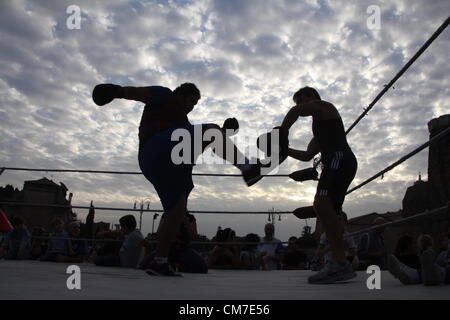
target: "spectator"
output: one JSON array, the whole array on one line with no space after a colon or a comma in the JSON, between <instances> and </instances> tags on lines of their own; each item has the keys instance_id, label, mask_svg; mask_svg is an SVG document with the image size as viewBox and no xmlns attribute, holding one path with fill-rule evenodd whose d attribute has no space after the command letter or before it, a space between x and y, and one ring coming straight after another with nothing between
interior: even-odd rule
<instances>
[{"instance_id":1,"label":"spectator","mask_svg":"<svg viewBox=\"0 0 450 320\"><path fill-rule=\"evenodd\" d=\"M31 258L31 236L23 220L19 217L12 218L13 229L8 232L4 241L3 246L3 253L5 258L14 260L29 259Z\"/></svg>"},{"instance_id":2,"label":"spectator","mask_svg":"<svg viewBox=\"0 0 450 320\"><path fill-rule=\"evenodd\" d=\"M260 239L258 235L253 233L246 234L245 241L247 243L243 248L240 255L241 264L241 268L244 269L255 270L260 269L262 256L258 249L258 244L254 244L260 242Z\"/></svg>"},{"instance_id":3,"label":"spectator","mask_svg":"<svg viewBox=\"0 0 450 320\"><path fill-rule=\"evenodd\" d=\"M401 281L404 285L412 284L416 284L421 282L421 278L420 274L421 264L418 254L414 251L413 239L409 235L405 235L400 237L398 241L393 255L389 255L387 259L387 267L389 272Z\"/></svg>"},{"instance_id":4,"label":"spectator","mask_svg":"<svg viewBox=\"0 0 450 320\"><path fill-rule=\"evenodd\" d=\"M218 230L215 237L215 241L221 243L214 247L212 251L208 254L208 267L214 269L237 269L241 266L240 257L240 253L238 248L234 245L227 244L227 243L235 241L235 231L229 228L222 229Z\"/></svg>"},{"instance_id":5,"label":"spectator","mask_svg":"<svg viewBox=\"0 0 450 320\"><path fill-rule=\"evenodd\" d=\"M84 239L80 239L81 225L80 221L74 221L69 224L69 231L71 246L73 251L73 255L70 255L72 262L82 262L87 260L89 253L88 242Z\"/></svg>"},{"instance_id":6,"label":"spectator","mask_svg":"<svg viewBox=\"0 0 450 320\"><path fill-rule=\"evenodd\" d=\"M418 255L414 247L414 242L412 237L408 235L404 235L399 238L394 253L395 257L401 262L406 265L412 268L420 269L420 260Z\"/></svg>"},{"instance_id":7,"label":"spectator","mask_svg":"<svg viewBox=\"0 0 450 320\"><path fill-rule=\"evenodd\" d=\"M108 259L104 257L110 257L111 265L119 265L121 264L113 261L119 261L118 259L120 251L123 241L123 233L116 231L102 231L95 234L96 239L93 244L92 252L90 256L89 261L95 263L98 257L103 257L99 259L100 263L104 263L108 264ZM105 241L101 240L105 238Z\"/></svg>"},{"instance_id":8,"label":"spectator","mask_svg":"<svg viewBox=\"0 0 450 320\"><path fill-rule=\"evenodd\" d=\"M419 270L407 267L402 263L392 259L393 255L391 255L389 261L395 261L400 265L393 267L391 265L389 271L404 284L410 284L422 282L425 285L429 285L450 284L450 266L448 265L444 267L440 266L436 263L436 256L433 250L433 240L431 236L426 234L421 234L418 239L418 244L420 251L421 270ZM419 274L419 281L417 281L415 276L411 277L414 270Z\"/></svg>"},{"instance_id":9,"label":"spectator","mask_svg":"<svg viewBox=\"0 0 450 320\"><path fill-rule=\"evenodd\" d=\"M189 246L191 242L198 234L195 216L186 211L185 217L180 227L180 229L177 235L176 240L170 251L168 259L173 268L180 272L193 273L208 273L208 267L206 262L200 254ZM155 251L151 251L143 260L140 265L140 269L147 269L155 257Z\"/></svg>"},{"instance_id":10,"label":"spectator","mask_svg":"<svg viewBox=\"0 0 450 320\"><path fill-rule=\"evenodd\" d=\"M47 251L48 243L47 239L43 239L48 236L44 228L40 227L33 227L32 232L31 256L32 260L37 260L41 258L43 254Z\"/></svg>"},{"instance_id":11,"label":"spectator","mask_svg":"<svg viewBox=\"0 0 450 320\"><path fill-rule=\"evenodd\" d=\"M120 218L119 222L121 230L117 231L107 231L97 234L97 237L104 238L112 238L114 239L123 238L120 247L119 252L112 250L103 255L100 253L94 260L94 264L101 266L117 266L133 268L137 267L143 251L144 239L140 231L136 228L137 224L134 215L127 215Z\"/></svg>"},{"instance_id":12,"label":"spectator","mask_svg":"<svg viewBox=\"0 0 450 320\"><path fill-rule=\"evenodd\" d=\"M69 255L74 255L69 238L69 234L65 230L65 225L62 219L57 218L52 221L52 227L55 231L49 235L48 246L46 254L40 258L41 261L64 262L70 262L72 261Z\"/></svg>"},{"instance_id":13,"label":"spectator","mask_svg":"<svg viewBox=\"0 0 450 320\"><path fill-rule=\"evenodd\" d=\"M279 270L281 266L283 248L282 243L280 240L274 237L275 229L274 225L270 223L267 223L264 228L265 236L262 242L259 246L258 250L262 253L262 266L261 266L263 270Z\"/></svg>"},{"instance_id":14,"label":"spectator","mask_svg":"<svg viewBox=\"0 0 450 320\"><path fill-rule=\"evenodd\" d=\"M442 266L438 265L436 259L436 255L433 249L433 241L432 236L425 234L419 236L418 241L420 251L421 269L421 276L423 284L429 286L429 285L450 284L450 265L446 264Z\"/></svg>"},{"instance_id":15,"label":"spectator","mask_svg":"<svg viewBox=\"0 0 450 320\"><path fill-rule=\"evenodd\" d=\"M289 238L287 247L284 250L282 264L282 269L287 270L302 270L306 269L307 257L305 253L301 251L298 245L298 239L294 236Z\"/></svg>"},{"instance_id":16,"label":"spectator","mask_svg":"<svg viewBox=\"0 0 450 320\"><path fill-rule=\"evenodd\" d=\"M447 233L441 233L438 238L439 248L437 260L436 262L441 266L444 267L450 265L450 247L449 234Z\"/></svg>"},{"instance_id":17,"label":"spectator","mask_svg":"<svg viewBox=\"0 0 450 320\"><path fill-rule=\"evenodd\" d=\"M376 265L380 267L380 269L385 270L386 268L386 255L387 257L384 241L382 234L385 228L381 226L380 228L365 234L362 236L358 244L357 251L358 256L360 260L360 265L359 270L366 270L368 266L372 265ZM386 223L385 219L381 217L377 217L373 222L372 225L376 226Z\"/></svg>"}]
</instances>

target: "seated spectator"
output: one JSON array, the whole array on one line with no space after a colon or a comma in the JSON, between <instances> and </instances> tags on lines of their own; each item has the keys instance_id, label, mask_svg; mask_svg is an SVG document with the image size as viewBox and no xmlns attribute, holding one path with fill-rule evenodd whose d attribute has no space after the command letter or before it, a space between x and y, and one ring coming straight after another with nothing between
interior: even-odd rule
<instances>
[{"instance_id":1,"label":"seated spectator","mask_svg":"<svg viewBox=\"0 0 450 320\"><path fill-rule=\"evenodd\" d=\"M57 218L52 221L52 227L54 232L49 235L48 246L47 251L44 256L40 258L41 261L64 262L73 262L69 255L74 255L69 238L69 234L65 230L65 225L62 219Z\"/></svg>"},{"instance_id":2,"label":"seated spectator","mask_svg":"<svg viewBox=\"0 0 450 320\"><path fill-rule=\"evenodd\" d=\"M135 268L137 267L143 251L143 243L144 239L140 231L136 228L137 224L134 215L127 215L120 218L119 222L121 230L117 231L107 231L97 234L97 238L124 238L120 245L120 248L117 253L114 248L118 243L110 247L113 250L106 252L99 252L97 256L94 260L94 264L101 266L117 266Z\"/></svg>"},{"instance_id":3,"label":"seated spectator","mask_svg":"<svg viewBox=\"0 0 450 320\"><path fill-rule=\"evenodd\" d=\"M208 268L206 262L200 254L189 246L191 242L198 234L195 216L186 211L186 214L176 238L175 242L171 248L169 255L168 260L174 270L187 273L208 273ZM140 269L146 269L149 267L155 256L156 252L152 251L144 258L140 265Z\"/></svg>"},{"instance_id":4,"label":"seated spectator","mask_svg":"<svg viewBox=\"0 0 450 320\"><path fill-rule=\"evenodd\" d=\"M282 263L282 270L302 270L306 269L307 259L307 255L303 252L302 252L298 246L298 239L294 236L289 238L287 247L284 250L283 258Z\"/></svg>"},{"instance_id":5,"label":"seated spectator","mask_svg":"<svg viewBox=\"0 0 450 320\"><path fill-rule=\"evenodd\" d=\"M258 248L262 255L261 270L277 270L281 269L281 263L283 256L283 247L282 242L278 239L274 237L275 229L274 225L270 223L267 223L264 228L265 236L262 241Z\"/></svg>"},{"instance_id":6,"label":"seated spectator","mask_svg":"<svg viewBox=\"0 0 450 320\"><path fill-rule=\"evenodd\" d=\"M100 232L96 233L96 240L94 240L91 254L88 261L95 263L96 258L99 257L113 256L118 257L119 255L123 240L123 234L120 232L116 232L106 231L104 232Z\"/></svg>"},{"instance_id":7,"label":"seated spectator","mask_svg":"<svg viewBox=\"0 0 450 320\"><path fill-rule=\"evenodd\" d=\"M420 269L420 260L415 248L414 247L414 241L412 237L408 235L402 235L399 239L395 248L394 253L395 257L401 262L406 265L412 268Z\"/></svg>"},{"instance_id":8,"label":"seated spectator","mask_svg":"<svg viewBox=\"0 0 450 320\"><path fill-rule=\"evenodd\" d=\"M389 255L389 269L390 273L404 284L414 284L422 282L425 285L429 285L450 284L450 266L442 267L436 263L436 255L433 249L433 240L431 236L426 234L421 234L418 239L418 244L420 251L420 256L421 270L411 268L396 259L394 255Z\"/></svg>"},{"instance_id":9,"label":"seated spectator","mask_svg":"<svg viewBox=\"0 0 450 320\"><path fill-rule=\"evenodd\" d=\"M422 283L427 286L445 284L450 284L450 265L439 266L436 262L436 255L433 249L433 238L429 235L421 235L418 239L418 243L420 250L421 272Z\"/></svg>"},{"instance_id":10,"label":"seated spectator","mask_svg":"<svg viewBox=\"0 0 450 320\"><path fill-rule=\"evenodd\" d=\"M362 236L358 243L357 249L357 253L360 260L359 270L366 270L371 265L375 265L379 266L381 270L386 270L386 257L387 255L383 237L382 234L385 228L381 227ZM386 223L385 219L381 217L377 217L372 224L373 226L380 225Z\"/></svg>"},{"instance_id":11,"label":"seated spectator","mask_svg":"<svg viewBox=\"0 0 450 320\"><path fill-rule=\"evenodd\" d=\"M258 249L258 245L253 243L259 243L261 238L256 234L250 233L245 236L245 242L250 243L243 247L240 254L241 266L242 269L257 270L261 268L261 262L262 256Z\"/></svg>"},{"instance_id":12,"label":"seated spectator","mask_svg":"<svg viewBox=\"0 0 450 320\"><path fill-rule=\"evenodd\" d=\"M398 241L393 255L389 255L387 259L387 268L389 272L401 281L404 285L411 284L417 284L421 282L421 276L420 274L421 264L419 256L414 250L413 239L408 235L403 235Z\"/></svg>"},{"instance_id":13,"label":"seated spectator","mask_svg":"<svg viewBox=\"0 0 450 320\"><path fill-rule=\"evenodd\" d=\"M344 243L344 247L346 259L351 263L354 269L358 269L359 261L356 251L356 245L354 240L352 236L350 236L347 230L347 224L348 220L347 216L345 212L341 212L338 217L341 227L343 231ZM328 261L332 260L332 255L326 234L322 233L317 253L318 257L323 257L323 263L327 263Z\"/></svg>"},{"instance_id":14,"label":"seated spectator","mask_svg":"<svg viewBox=\"0 0 450 320\"><path fill-rule=\"evenodd\" d=\"M32 231L31 252L31 257L33 260L37 260L41 258L45 253L47 250L48 244L48 240L45 238L49 236L48 235L43 227L33 227Z\"/></svg>"},{"instance_id":15,"label":"seated spectator","mask_svg":"<svg viewBox=\"0 0 450 320\"><path fill-rule=\"evenodd\" d=\"M235 241L235 231L229 228L225 229L219 229L215 237L215 241L221 243L214 247L212 251L208 254L208 267L212 269L237 269L241 266L240 259L240 252L236 245L228 245L227 243Z\"/></svg>"},{"instance_id":16,"label":"seated spectator","mask_svg":"<svg viewBox=\"0 0 450 320\"><path fill-rule=\"evenodd\" d=\"M12 223L13 229L8 232L4 241L2 245L3 249L3 254L6 259L18 260L31 258L31 236L28 230L23 221L20 217L16 217L12 219Z\"/></svg>"},{"instance_id":17,"label":"seated spectator","mask_svg":"<svg viewBox=\"0 0 450 320\"><path fill-rule=\"evenodd\" d=\"M79 221L74 221L69 224L69 231L71 246L73 251L73 255L68 255L72 258L72 262L82 262L87 260L89 253L88 242L80 237L81 225Z\"/></svg>"},{"instance_id":18,"label":"seated spectator","mask_svg":"<svg viewBox=\"0 0 450 320\"><path fill-rule=\"evenodd\" d=\"M437 260L436 262L441 266L444 267L450 265L450 247L449 234L447 233L441 233L438 238L439 248Z\"/></svg>"}]
</instances>

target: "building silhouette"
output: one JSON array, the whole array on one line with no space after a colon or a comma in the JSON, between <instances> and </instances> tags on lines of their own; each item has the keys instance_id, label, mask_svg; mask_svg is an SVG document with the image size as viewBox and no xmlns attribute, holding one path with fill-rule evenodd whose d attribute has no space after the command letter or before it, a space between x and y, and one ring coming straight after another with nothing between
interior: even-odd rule
<instances>
[{"instance_id":1,"label":"building silhouette","mask_svg":"<svg viewBox=\"0 0 450 320\"><path fill-rule=\"evenodd\" d=\"M45 205L59 205L70 206L71 197L66 198L68 189L63 183L58 184L44 177L38 180L25 181L22 191L16 189L11 194L11 186L6 186L7 191L4 195L2 201L42 204ZM22 206L3 205L2 207L9 218L14 216L18 216L22 218L28 226L32 226L41 227L47 230L50 229L52 220L59 218L68 223L76 219L76 215L71 208L61 208L33 206L32 207Z\"/></svg>"},{"instance_id":2,"label":"building silhouette","mask_svg":"<svg viewBox=\"0 0 450 320\"><path fill-rule=\"evenodd\" d=\"M420 173L417 181L406 190L402 203L402 210L397 212L380 214L378 213L373 213L349 219L348 228L350 232L356 231L370 227L372 222L375 218L380 216L386 219L388 222L409 217L444 206L450 201L450 192L449 188L450 178L450 134L449 134L431 143L429 147L428 162L428 181L422 180ZM427 218L413 221L400 225L394 226L387 228L384 234L386 246L388 250L394 247L397 239L403 234L408 234L415 238L421 233L425 233L436 236L441 233L450 231L450 209L449 211ZM450 127L450 114L433 119L427 123L430 135L430 139L446 129Z\"/></svg>"}]
</instances>

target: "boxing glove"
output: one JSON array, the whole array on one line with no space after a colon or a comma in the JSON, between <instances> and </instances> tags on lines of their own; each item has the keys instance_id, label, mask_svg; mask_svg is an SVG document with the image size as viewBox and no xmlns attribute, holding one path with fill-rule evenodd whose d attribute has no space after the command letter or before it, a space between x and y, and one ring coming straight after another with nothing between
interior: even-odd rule
<instances>
[{"instance_id":1,"label":"boxing glove","mask_svg":"<svg viewBox=\"0 0 450 320\"><path fill-rule=\"evenodd\" d=\"M233 130L233 133L230 135L232 135L236 134L239 130L239 123L237 119L233 117L234 118L229 118L224 121L222 128L227 134L227 131Z\"/></svg>"},{"instance_id":2,"label":"boxing glove","mask_svg":"<svg viewBox=\"0 0 450 320\"><path fill-rule=\"evenodd\" d=\"M317 170L313 167L313 168L304 169L302 170L296 171L290 174L289 177L294 180L300 182L311 180L318 180L318 174Z\"/></svg>"},{"instance_id":3,"label":"boxing glove","mask_svg":"<svg viewBox=\"0 0 450 320\"><path fill-rule=\"evenodd\" d=\"M272 148L274 143L278 143L278 153L282 158L286 158L288 154L289 142L288 135L288 131L283 129L280 127L275 127L270 132L260 135L257 140L257 147L268 156L272 156ZM277 129L278 141L272 141L272 137L276 131Z\"/></svg>"},{"instance_id":4,"label":"boxing glove","mask_svg":"<svg viewBox=\"0 0 450 320\"><path fill-rule=\"evenodd\" d=\"M93 101L97 104L97 105L102 106L109 103L110 102L114 99L117 98L123 98L124 96L124 90L122 86L111 84L100 84L96 86L95 87L92 94Z\"/></svg>"}]
</instances>

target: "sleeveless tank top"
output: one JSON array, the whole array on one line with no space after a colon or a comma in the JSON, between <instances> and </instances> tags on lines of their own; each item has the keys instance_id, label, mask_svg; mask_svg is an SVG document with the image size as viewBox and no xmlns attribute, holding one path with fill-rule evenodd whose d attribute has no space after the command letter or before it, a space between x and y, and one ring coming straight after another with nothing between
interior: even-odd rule
<instances>
[{"instance_id":1,"label":"sleeveless tank top","mask_svg":"<svg viewBox=\"0 0 450 320\"><path fill-rule=\"evenodd\" d=\"M336 152L340 152L353 154L351 149L347 142L344 126L341 118L334 118L336 119L318 120L313 120L313 131L314 137L318 143L322 157L322 160L325 165L331 160Z\"/></svg>"}]
</instances>

